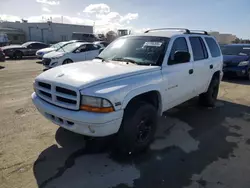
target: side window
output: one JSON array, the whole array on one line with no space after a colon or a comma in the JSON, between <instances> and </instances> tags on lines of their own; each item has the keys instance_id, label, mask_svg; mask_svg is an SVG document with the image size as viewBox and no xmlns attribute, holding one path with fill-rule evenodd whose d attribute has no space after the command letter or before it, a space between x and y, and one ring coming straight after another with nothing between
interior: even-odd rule
<instances>
[{"instance_id":1,"label":"side window","mask_svg":"<svg viewBox=\"0 0 250 188\"><path fill-rule=\"evenodd\" d=\"M213 38L210 38L206 37L205 40L208 46L211 53L212 57L219 57L221 54L220 50L217 44Z\"/></svg>"},{"instance_id":2,"label":"side window","mask_svg":"<svg viewBox=\"0 0 250 188\"><path fill-rule=\"evenodd\" d=\"M207 59L208 57L208 53L205 45L201 37L190 37L189 39L191 44L194 58L194 61L198 61L200 60Z\"/></svg>"},{"instance_id":3,"label":"side window","mask_svg":"<svg viewBox=\"0 0 250 188\"><path fill-rule=\"evenodd\" d=\"M33 43L29 45L28 48L33 49L38 49L42 48L42 45L38 43Z\"/></svg>"},{"instance_id":4,"label":"side window","mask_svg":"<svg viewBox=\"0 0 250 188\"><path fill-rule=\"evenodd\" d=\"M80 46L77 50L77 51L81 53L83 52L86 52L87 50L87 46L85 45Z\"/></svg>"},{"instance_id":5,"label":"side window","mask_svg":"<svg viewBox=\"0 0 250 188\"><path fill-rule=\"evenodd\" d=\"M180 37L180 38L175 39L174 44L173 42L172 48L171 50L169 59L168 64L171 65L176 64L176 62L174 60L174 54L179 51L184 52L189 52L186 40L184 37Z\"/></svg>"},{"instance_id":6,"label":"side window","mask_svg":"<svg viewBox=\"0 0 250 188\"><path fill-rule=\"evenodd\" d=\"M97 45L89 44L87 44L87 51L91 51L96 50L99 48Z\"/></svg>"}]
</instances>

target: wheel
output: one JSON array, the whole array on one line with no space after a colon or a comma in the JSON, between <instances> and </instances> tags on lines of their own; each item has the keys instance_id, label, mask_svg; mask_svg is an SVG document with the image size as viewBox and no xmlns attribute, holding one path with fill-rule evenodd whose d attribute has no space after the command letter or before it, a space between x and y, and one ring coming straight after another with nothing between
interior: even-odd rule
<instances>
[{"instance_id":1,"label":"wheel","mask_svg":"<svg viewBox=\"0 0 250 188\"><path fill-rule=\"evenodd\" d=\"M15 53L14 51L14 57L17 59L22 59L23 55L24 54L20 51L16 51Z\"/></svg>"},{"instance_id":2,"label":"wheel","mask_svg":"<svg viewBox=\"0 0 250 188\"><path fill-rule=\"evenodd\" d=\"M209 87L206 93L201 94L199 97L200 104L205 105L203 106L213 107L215 105L217 98L218 95L220 82L218 78L213 78L210 83Z\"/></svg>"},{"instance_id":3,"label":"wheel","mask_svg":"<svg viewBox=\"0 0 250 188\"><path fill-rule=\"evenodd\" d=\"M65 59L67 60L64 60L62 64L64 65L65 64L69 64L74 62L70 59Z\"/></svg>"},{"instance_id":4,"label":"wheel","mask_svg":"<svg viewBox=\"0 0 250 188\"><path fill-rule=\"evenodd\" d=\"M247 80L250 80L250 70L249 68L247 75Z\"/></svg>"},{"instance_id":5,"label":"wheel","mask_svg":"<svg viewBox=\"0 0 250 188\"><path fill-rule=\"evenodd\" d=\"M128 154L129 153L139 153L148 148L148 147L153 140L155 133L157 125L157 112L156 108L152 105L148 103L144 102L136 102L138 103L131 104L125 109L122 124L119 131L117 135L116 145L115 149L120 153Z\"/></svg>"}]
</instances>

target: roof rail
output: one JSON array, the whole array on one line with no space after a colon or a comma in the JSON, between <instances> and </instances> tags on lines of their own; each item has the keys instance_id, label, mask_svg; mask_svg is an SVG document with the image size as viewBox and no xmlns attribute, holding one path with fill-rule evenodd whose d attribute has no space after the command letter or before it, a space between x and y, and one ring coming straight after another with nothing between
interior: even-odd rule
<instances>
[{"instance_id":1,"label":"roof rail","mask_svg":"<svg viewBox=\"0 0 250 188\"><path fill-rule=\"evenodd\" d=\"M190 30L191 33L189 34L200 34L209 35L207 31L203 30Z\"/></svg>"},{"instance_id":2,"label":"roof rail","mask_svg":"<svg viewBox=\"0 0 250 188\"><path fill-rule=\"evenodd\" d=\"M158 31L171 30L180 31L184 31L185 34L190 34L191 33L190 30L189 30L185 28L160 28L156 29L151 29L144 32L145 33L149 33L151 31Z\"/></svg>"}]
</instances>

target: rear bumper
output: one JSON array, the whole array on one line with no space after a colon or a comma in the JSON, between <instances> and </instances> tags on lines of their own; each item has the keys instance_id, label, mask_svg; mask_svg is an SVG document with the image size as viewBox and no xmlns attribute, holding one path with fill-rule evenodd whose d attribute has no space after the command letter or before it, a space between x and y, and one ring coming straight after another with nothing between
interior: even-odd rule
<instances>
[{"instance_id":1,"label":"rear bumper","mask_svg":"<svg viewBox=\"0 0 250 188\"><path fill-rule=\"evenodd\" d=\"M40 113L46 118L56 124L70 131L84 135L96 137L101 137L111 135L117 133L120 127L122 120L123 114L123 110L116 111L111 113L94 113L83 111L75 111L69 110L55 106L46 102L40 98L33 92L32 99L34 104Z\"/></svg>"},{"instance_id":2,"label":"rear bumper","mask_svg":"<svg viewBox=\"0 0 250 188\"><path fill-rule=\"evenodd\" d=\"M244 66L240 67L240 66L238 67L229 67L223 68L224 75L227 76L233 76L244 77L248 75L249 66L248 68L248 66Z\"/></svg>"}]
</instances>

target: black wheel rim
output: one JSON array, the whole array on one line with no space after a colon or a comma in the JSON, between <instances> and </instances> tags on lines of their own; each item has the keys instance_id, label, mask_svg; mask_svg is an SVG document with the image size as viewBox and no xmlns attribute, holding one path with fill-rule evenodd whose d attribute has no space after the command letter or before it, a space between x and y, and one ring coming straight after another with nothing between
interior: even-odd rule
<instances>
[{"instance_id":1,"label":"black wheel rim","mask_svg":"<svg viewBox=\"0 0 250 188\"><path fill-rule=\"evenodd\" d=\"M148 117L143 117L139 123L137 127L138 128L137 135L137 143L143 143L147 142L150 137L150 135L152 131L152 124L153 124Z\"/></svg>"}]
</instances>

